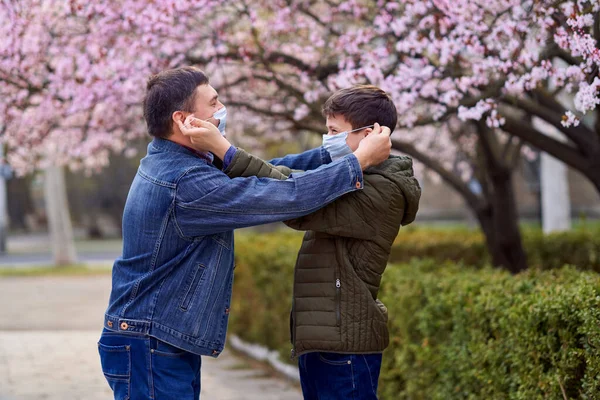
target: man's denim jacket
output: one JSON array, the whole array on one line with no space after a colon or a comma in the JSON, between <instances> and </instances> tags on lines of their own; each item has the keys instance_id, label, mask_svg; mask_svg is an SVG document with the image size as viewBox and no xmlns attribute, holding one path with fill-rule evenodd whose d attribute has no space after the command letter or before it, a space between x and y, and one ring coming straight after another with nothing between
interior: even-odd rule
<instances>
[{"instance_id":1,"label":"man's denim jacket","mask_svg":"<svg viewBox=\"0 0 600 400\"><path fill-rule=\"evenodd\" d=\"M283 181L255 177L230 179L225 173L184 147L167 140L155 139L148 145L148 153L142 160L129 192L123 216L123 253L113 266L112 290L104 324L105 329L117 332L146 334L196 354L217 356L223 350L228 320L233 280L234 258L233 229L295 218L311 213L346 193L362 189L362 172L356 156L348 155L332 163L327 152L320 148L270 161L274 164L307 171Z\"/></svg>"}]
</instances>

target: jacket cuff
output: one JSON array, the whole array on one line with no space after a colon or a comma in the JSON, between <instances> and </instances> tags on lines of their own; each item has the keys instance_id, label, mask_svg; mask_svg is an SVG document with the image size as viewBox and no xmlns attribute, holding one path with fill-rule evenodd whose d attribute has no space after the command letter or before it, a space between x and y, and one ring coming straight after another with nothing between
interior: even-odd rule
<instances>
[{"instance_id":1,"label":"jacket cuff","mask_svg":"<svg viewBox=\"0 0 600 400\"><path fill-rule=\"evenodd\" d=\"M237 148L233 147L235 146L230 146L230 147L226 153L223 160L223 165L222 169L223 171L227 170L237 152Z\"/></svg>"},{"instance_id":2,"label":"jacket cuff","mask_svg":"<svg viewBox=\"0 0 600 400\"><path fill-rule=\"evenodd\" d=\"M354 189L358 190L363 188L364 184L363 179L363 172L361 168L360 164L357 158L354 154L349 154L343 158L348 161L349 166L350 170L351 180L354 186Z\"/></svg>"},{"instance_id":3,"label":"jacket cuff","mask_svg":"<svg viewBox=\"0 0 600 400\"><path fill-rule=\"evenodd\" d=\"M322 146L320 147L321 155L321 160L323 165L326 164L328 164L332 162L332 159L330 153L325 149L326 148Z\"/></svg>"}]
</instances>

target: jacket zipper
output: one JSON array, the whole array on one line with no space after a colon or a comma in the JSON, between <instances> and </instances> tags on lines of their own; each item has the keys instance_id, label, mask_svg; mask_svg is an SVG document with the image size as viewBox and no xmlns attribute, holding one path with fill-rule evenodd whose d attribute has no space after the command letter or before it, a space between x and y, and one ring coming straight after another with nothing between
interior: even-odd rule
<instances>
[{"instance_id":1,"label":"jacket zipper","mask_svg":"<svg viewBox=\"0 0 600 400\"><path fill-rule=\"evenodd\" d=\"M341 315L340 310L341 304L340 306L341 298L341 282L339 278L337 278L335 283L336 287L336 320L338 328L341 324Z\"/></svg>"},{"instance_id":2,"label":"jacket zipper","mask_svg":"<svg viewBox=\"0 0 600 400\"><path fill-rule=\"evenodd\" d=\"M295 299L296 285L297 265L294 269L294 283L293 288L292 305L292 309L290 314L291 322L291 337L292 347L290 357L291 362L296 358L295 339L296 329L295 306Z\"/></svg>"},{"instance_id":3,"label":"jacket zipper","mask_svg":"<svg viewBox=\"0 0 600 400\"><path fill-rule=\"evenodd\" d=\"M296 356L295 343L295 315L294 317L295 311L295 298L293 298L292 303L292 309L290 315L291 322L290 326L291 332L291 337L292 347L290 356L290 360L294 360Z\"/></svg>"}]
</instances>

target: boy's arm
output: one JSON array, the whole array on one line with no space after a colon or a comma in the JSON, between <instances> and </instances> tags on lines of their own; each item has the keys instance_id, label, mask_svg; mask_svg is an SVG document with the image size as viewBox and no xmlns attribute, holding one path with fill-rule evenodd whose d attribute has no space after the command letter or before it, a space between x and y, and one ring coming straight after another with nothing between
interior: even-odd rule
<instances>
[{"instance_id":1,"label":"boy's arm","mask_svg":"<svg viewBox=\"0 0 600 400\"><path fill-rule=\"evenodd\" d=\"M291 175L292 170L285 166L275 166L266 162L259 158L246 152L239 148L224 171L230 178L255 176L261 178L265 177L274 179L283 180L287 179Z\"/></svg>"}]
</instances>

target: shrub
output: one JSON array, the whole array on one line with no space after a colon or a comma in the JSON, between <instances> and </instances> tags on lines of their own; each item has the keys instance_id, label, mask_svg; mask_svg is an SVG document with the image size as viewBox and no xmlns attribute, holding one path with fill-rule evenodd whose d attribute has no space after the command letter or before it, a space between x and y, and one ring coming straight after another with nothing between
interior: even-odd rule
<instances>
[{"instance_id":1,"label":"shrub","mask_svg":"<svg viewBox=\"0 0 600 400\"><path fill-rule=\"evenodd\" d=\"M441 230L426 228L413 228L401 229L390 254L390 262L400 263L407 262L414 258L430 258L441 262L450 261L461 262L468 265L480 267L490 264L490 258L486 248L484 236L478 231L462 229ZM600 273L600 229L584 229L545 235L538 229L524 229L523 234L523 243L530 268L547 269L559 268L566 264L573 265L582 270L592 270Z\"/></svg>"},{"instance_id":2,"label":"shrub","mask_svg":"<svg viewBox=\"0 0 600 400\"><path fill-rule=\"evenodd\" d=\"M391 345L385 352L380 383L381 399L597 399L600 389L600 276L570 268L548 271L533 271L515 276L496 270L487 269L477 270L449 264L440 269L431 262L415 262L411 264L387 268L380 296L390 311Z\"/></svg>"},{"instance_id":3,"label":"shrub","mask_svg":"<svg viewBox=\"0 0 600 400\"><path fill-rule=\"evenodd\" d=\"M236 260L230 329L243 339L264 345L272 349L279 350L283 360L289 359L291 349L289 327L289 315L291 307L293 280L293 272L296 257L303 237L295 232L283 232L275 234L249 234L236 235L235 248Z\"/></svg>"},{"instance_id":4,"label":"shrub","mask_svg":"<svg viewBox=\"0 0 600 400\"><path fill-rule=\"evenodd\" d=\"M379 296L389 309L390 345L385 354L380 381L381 399L599 399L600 386L600 276L592 272L583 272L570 267L548 270L534 269L516 276L488 267L476 269L460 264L430 259L388 266ZM294 232L263 235L239 234L236 239L236 271L230 330L245 339L280 351L283 360L289 360L289 315L292 293L293 268L302 237ZM554 253L541 253L540 260Z\"/></svg>"}]
</instances>

